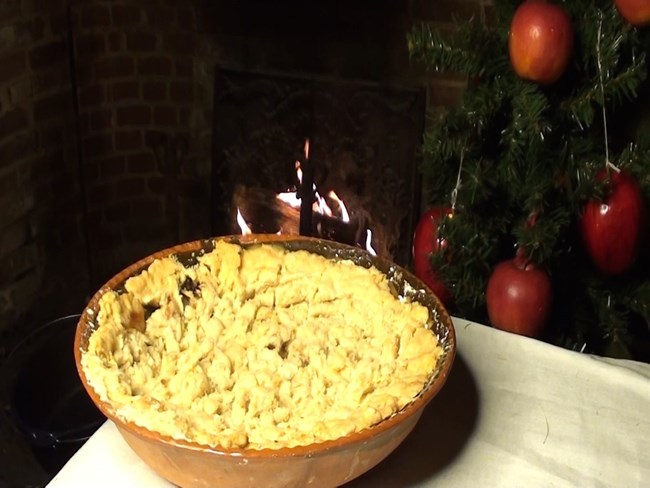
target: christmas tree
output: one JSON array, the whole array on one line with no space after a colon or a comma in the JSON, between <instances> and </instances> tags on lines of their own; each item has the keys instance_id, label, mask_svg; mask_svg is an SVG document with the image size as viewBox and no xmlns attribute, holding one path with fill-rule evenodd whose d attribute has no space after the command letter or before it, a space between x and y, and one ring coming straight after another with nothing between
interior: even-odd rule
<instances>
[{"instance_id":1,"label":"christmas tree","mask_svg":"<svg viewBox=\"0 0 650 488\"><path fill-rule=\"evenodd\" d=\"M429 71L461 73L467 77L467 88L457 109L430 114L422 150L422 172L426 198L431 210L420 220L414 241L414 271L438 293L454 315L542 339L573 350L647 360L650 317L650 279L647 198L650 193L650 143L631 131L629 122L638 115L638 97L647 91L650 3L606 0L527 1L495 0L495 15L457 24L450 33L425 24L413 26L407 38L411 59Z\"/></svg>"}]
</instances>

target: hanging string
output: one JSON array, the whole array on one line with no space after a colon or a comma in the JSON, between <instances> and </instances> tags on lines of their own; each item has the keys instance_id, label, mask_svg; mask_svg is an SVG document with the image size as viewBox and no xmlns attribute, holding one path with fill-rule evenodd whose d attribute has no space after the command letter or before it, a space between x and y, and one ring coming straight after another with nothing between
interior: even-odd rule
<instances>
[{"instance_id":1,"label":"hanging string","mask_svg":"<svg viewBox=\"0 0 650 488\"><path fill-rule=\"evenodd\" d=\"M455 211L458 194L460 188L461 182L461 176L463 164L464 156L464 149L461 150L458 173L457 176L456 184L454 188L451 193L451 209L452 215Z\"/></svg>"},{"instance_id":2,"label":"hanging string","mask_svg":"<svg viewBox=\"0 0 650 488\"><path fill-rule=\"evenodd\" d=\"M611 168L618 173L621 170L611 162L609 158L609 150L607 117L605 105L605 98L602 63L601 58L601 42L602 36L603 12L599 10L599 17L598 34L596 50L597 56L597 64L599 76L599 84L602 100L602 114L604 130L605 146L605 159L606 169L608 173Z\"/></svg>"}]
</instances>

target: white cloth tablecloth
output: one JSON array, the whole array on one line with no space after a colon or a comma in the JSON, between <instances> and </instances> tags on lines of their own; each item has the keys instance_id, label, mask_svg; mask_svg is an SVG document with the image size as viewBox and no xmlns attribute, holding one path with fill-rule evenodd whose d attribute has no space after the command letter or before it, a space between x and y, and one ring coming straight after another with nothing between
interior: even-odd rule
<instances>
[{"instance_id":1,"label":"white cloth tablecloth","mask_svg":"<svg viewBox=\"0 0 650 488\"><path fill-rule=\"evenodd\" d=\"M599 358L577 353L459 319L454 319L458 340L458 355L447 384L427 408L414 431L396 451L381 464L348 486L357 488L384 487L583 487L650 487L650 364ZM107 422L89 439L51 482L47 488L96 487L168 487L173 486L152 472L130 449L111 422Z\"/></svg>"}]
</instances>

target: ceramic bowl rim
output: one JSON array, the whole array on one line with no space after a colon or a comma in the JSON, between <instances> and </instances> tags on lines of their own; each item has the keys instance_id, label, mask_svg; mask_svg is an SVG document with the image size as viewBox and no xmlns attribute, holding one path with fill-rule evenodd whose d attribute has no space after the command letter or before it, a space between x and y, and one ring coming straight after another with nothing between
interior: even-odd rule
<instances>
[{"instance_id":1,"label":"ceramic bowl rim","mask_svg":"<svg viewBox=\"0 0 650 488\"><path fill-rule=\"evenodd\" d=\"M252 234L248 235L230 235L190 241L157 251L135 262L116 274L100 287L90 300L80 316L75 333L74 352L76 367L84 388L100 411L118 427L122 428L139 437L183 449L224 456L255 458L285 458L312 456L316 454L346 449L353 445L364 443L386 431L391 430L410 417L416 414L421 414L423 409L437 394L446 382L455 358L456 348L456 337L453 323L447 311L435 294L417 277L404 268L394 265L404 276L406 281L424 291L433 299L439 320L445 327L447 333L446 353L436 375L412 401L395 414L372 426L340 438L309 444L290 447L251 449L213 447L207 444L174 438L151 430L118 416L109 404L101 400L93 387L89 384L81 363L82 343L86 343L93 331L89 331L94 322L99 300L103 294L118 287L129 277L140 271L156 259L176 254L201 251L209 244L219 240L223 240L249 245L261 243L271 243L280 244L299 241L309 241L347 250L357 253L365 253L371 261L391 262L386 259L374 257L362 249L339 243L311 237L297 236L277 236L273 234Z\"/></svg>"}]
</instances>

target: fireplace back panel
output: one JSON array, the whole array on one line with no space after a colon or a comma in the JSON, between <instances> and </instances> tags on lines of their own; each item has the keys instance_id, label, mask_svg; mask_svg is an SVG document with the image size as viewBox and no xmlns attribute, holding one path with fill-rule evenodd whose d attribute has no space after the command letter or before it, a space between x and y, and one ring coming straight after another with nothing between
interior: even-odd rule
<instances>
[{"instance_id":1,"label":"fireplace back panel","mask_svg":"<svg viewBox=\"0 0 650 488\"><path fill-rule=\"evenodd\" d=\"M262 188L278 194L297 185L295 162L303 157L305 139L310 141L309 158L314 167L314 181L321 196L333 189L346 204L353 218L373 231L373 245L379 254L389 256L401 265L409 262L413 219L417 218L420 201L420 184L417 176L418 156L424 123L425 101L424 90L381 85L366 82L247 72L217 68L215 75L212 187L212 222L215 235L238 231L233 226L233 193L238 186Z\"/></svg>"}]
</instances>

